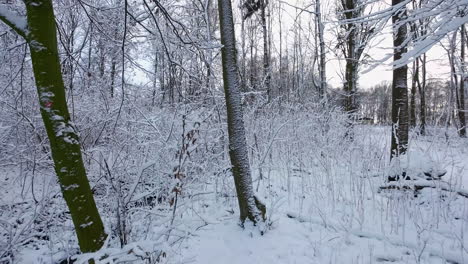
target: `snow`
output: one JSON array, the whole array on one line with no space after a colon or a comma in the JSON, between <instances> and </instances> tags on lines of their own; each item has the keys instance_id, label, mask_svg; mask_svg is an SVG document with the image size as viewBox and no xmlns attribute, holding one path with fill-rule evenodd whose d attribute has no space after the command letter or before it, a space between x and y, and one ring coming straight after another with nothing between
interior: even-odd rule
<instances>
[{"instance_id":1,"label":"snow","mask_svg":"<svg viewBox=\"0 0 468 264\"><path fill-rule=\"evenodd\" d=\"M441 243L434 241L436 245L422 245L414 242L410 239L391 234L384 234L358 229L348 229L335 220L317 218L312 216L308 217L301 217L293 213L283 213L276 219L273 227L263 236L248 228L244 230L237 225L235 218L228 218L217 223L203 228L190 240L188 245L181 253L192 263L211 263L215 260L221 263L239 264L246 263L272 264L289 263L372 263L388 261L398 263L445 263L445 259L454 263L465 263L468 258L468 254L452 248L450 244ZM430 237L426 239L434 239Z\"/></svg>"},{"instance_id":2,"label":"snow","mask_svg":"<svg viewBox=\"0 0 468 264\"><path fill-rule=\"evenodd\" d=\"M94 223L91 221L85 224L80 225L81 228L86 228L86 227L91 225Z\"/></svg>"},{"instance_id":3,"label":"snow","mask_svg":"<svg viewBox=\"0 0 468 264\"><path fill-rule=\"evenodd\" d=\"M0 20L3 19L5 20L17 29L23 31L23 32L27 32L27 23L26 18L17 14L13 12L8 9L7 5L1 5L0 3Z\"/></svg>"},{"instance_id":4,"label":"snow","mask_svg":"<svg viewBox=\"0 0 468 264\"><path fill-rule=\"evenodd\" d=\"M70 221L59 214L64 206L60 198L43 198L54 203L38 212L51 212L55 223L47 233L51 240L45 244L35 242L30 246L19 246L16 258L20 263L50 263L51 259L58 260L75 255L79 263L85 263L88 259L112 256L96 263L109 263L128 260L143 264L145 259L160 258L161 263L233 263L387 263L466 263L468 256L464 248L468 241L464 234L468 221L468 199L456 193L467 189L467 144L450 131L448 142L443 129L428 127L428 133L432 136L411 137L408 155L400 157L398 165L387 164L390 133L390 127L356 126L355 144L342 140L340 117L328 117L328 129L320 133L311 133L325 117L296 112L290 116L278 116L258 122L250 117L255 113L247 112L245 117L249 141L254 132L264 136L259 138L259 152L252 160L253 183L258 197L267 205L266 231L262 237L256 228L247 223L244 228L239 226L237 200L234 194L232 176L228 173L210 174L212 167L206 165L192 181L184 183L176 212L164 202L153 207L138 205L143 199L162 193L164 182L159 183L165 158L169 161L173 159L172 155L155 156L134 168L126 186L127 192L121 197L128 206L127 221L131 234L129 244L121 248L115 238L109 238L105 247L96 253L76 255L76 243ZM414 174L429 170L446 170L447 174L437 181L427 181L423 178L406 182L409 186L424 185L429 187L416 191L412 190L378 189L387 184L384 180L390 171L400 168ZM115 228L113 204L118 193L98 191L95 195L109 233ZM1 203L7 205L24 200L17 198L13 201L6 197L16 197L11 193L19 193L18 186L4 181L13 187ZM195 168L206 162L220 162L215 159L197 155L194 149L190 157L199 163ZM59 192L53 184L35 186L37 194L46 186L46 197ZM158 131L169 131L162 128L172 126L171 121L148 122L147 127L158 124ZM3 211L2 217L14 223L18 217L14 211ZM117 174L113 162L115 156L111 155L106 158L113 175ZM199 115L194 113L190 123L200 121ZM210 133L216 129L205 129L203 124L197 128ZM89 175L97 175L97 169L91 167ZM169 172L175 164L167 162ZM201 136L197 144L205 144ZM262 167L263 179L258 178ZM113 188L109 183L104 188Z\"/></svg>"},{"instance_id":5,"label":"snow","mask_svg":"<svg viewBox=\"0 0 468 264\"><path fill-rule=\"evenodd\" d=\"M193 239L183 253L188 260L192 260L192 263L213 263L214 260L220 263L242 264L245 263L271 264L282 263L311 263L310 261L314 256L313 244L314 240L311 239L313 235L308 232L304 232L304 225L285 216L278 220L276 229L267 232L264 236L259 235L257 230L249 226L244 230L238 226L236 217L231 217L217 224L211 225L201 229Z\"/></svg>"},{"instance_id":6,"label":"snow","mask_svg":"<svg viewBox=\"0 0 468 264\"><path fill-rule=\"evenodd\" d=\"M54 124L54 128L57 137L62 137L64 141L70 144L78 144L79 142L75 138L77 137L74 126L71 122L65 122L63 117L55 114L51 116L51 120L55 121Z\"/></svg>"},{"instance_id":7,"label":"snow","mask_svg":"<svg viewBox=\"0 0 468 264\"><path fill-rule=\"evenodd\" d=\"M69 259L83 264L94 258L96 263L165 263L170 264L243 263L327 263L332 264L399 263L403 264L468 263L468 141L457 136L454 127L437 127L439 120L428 120L427 137L411 133L407 153L389 161L391 126L354 124L354 141L344 135L349 128L349 118L335 105L317 103L309 86L313 82L314 68L313 47L306 24L295 24L293 30L285 29L286 48L272 49L275 55L284 54L285 75L272 75L274 81L286 81L284 99L279 97L268 103L262 102L265 93L260 86L244 95L240 90L239 70L234 64L237 58L230 0L219 0L223 22L229 26L219 33L210 1L205 1L204 15L182 3L168 6L167 14L160 4L142 10L141 3L128 3L128 13L120 12L121 4L94 7L77 3L54 2L61 37L58 42L66 85L67 101L75 125L52 107L54 94L46 87L39 87L39 105L34 88L29 57L15 37L7 31L2 37L8 48L0 53L5 62L0 81L4 87L0 123L0 161L0 263L59 263ZM109 235L102 249L94 253L80 254L74 227L54 171L45 129L37 109L41 106L53 123L55 135L69 145L81 143L82 157L98 209ZM409 43L409 49L400 62L409 62L467 21L467 16L458 12L468 7L468 0L428 0L420 10L408 9L408 22L431 18L427 35ZM261 217L255 205L254 195L266 205L266 222L259 227L248 222L240 226L238 204L228 151L241 150L234 157L247 177L240 179L248 195L248 205ZM125 97L121 93L109 94L109 65L123 54L119 52L123 15L134 14L126 26L130 37L122 59L134 62L123 65L127 78L120 79ZM384 10L368 8L369 14L359 18L375 26L376 34L380 34L394 11L410 4L411 0L405 0L400 4ZM148 57L154 67L148 72L155 85L133 85L131 76L141 57ZM18 3L0 6L0 18L21 34L27 31L26 19L11 11ZM228 64L221 79L218 50L205 50L219 48L218 33L222 34L225 60ZM228 106L230 120L226 129L226 110L220 89L223 80L228 85L227 96L232 102ZM167 102L166 87L179 86L173 102ZM189 89L204 85L201 96L192 101ZM159 36L149 36L139 22L151 28L158 25ZM388 182L388 177L405 173L412 179ZM443 119L448 109L435 109L431 117ZM44 49L42 44L30 40L30 49ZM156 15L151 23L144 19L148 14ZM181 39L191 39L190 43L179 44ZM335 45L334 39L326 44L332 49ZM323 2L323 19L328 6ZM81 228L92 224L90 217ZM146 45L149 38L152 46L149 52ZM77 24L73 35L68 29ZM83 136L78 143L79 130ZM71 184L66 189L79 187Z\"/></svg>"},{"instance_id":8,"label":"snow","mask_svg":"<svg viewBox=\"0 0 468 264\"><path fill-rule=\"evenodd\" d=\"M355 179L341 179L347 182L342 188L337 181L334 187L342 190L338 193L340 201L334 208L327 195L319 199L319 195L312 193L301 194L297 199L302 200L302 204L287 196L300 192L297 184L304 180L294 179L296 191L289 192L285 190L274 189L280 202L267 201L267 208L273 211L269 217L272 224L263 237L249 227L244 230L237 225L236 217L219 211L208 210L205 214L215 217L209 224L199 229L185 244L181 253L184 258L173 263L211 263L215 260L219 263L389 263L467 263L468 253L459 247L468 242L463 233L468 215L467 206L468 200L451 192L447 193L448 197L441 199L442 189L457 191L456 186L448 183L432 181L424 184L435 188L422 189L418 197L396 191L379 194L376 189L368 189L363 192L363 200L357 200L360 205L352 210L354 198L346 196L346 189L355 188ZM449 150L441 145L427 142L422 138L411 142L413 150L403 159L405 167L413 172L442 167L448 170L452 167L442 152ZM379 187L382 178L371 177L364 180L361 184ZM381 140L378 132L374 140L380 144L389 144ZM276 181L285 182L281 175L274 175ZM435 214L445 214L442 219L433 218ZM382 170L380 175L387 173L391 166ZM459 156L456 160L463 162L464 156ZM420 181L409 181L413 184L422 184ZM466 145L462 145L461 151L466 151ZM322 195L328 192L324 189ZM450 151L455 151L451 146Z\"/></svg>"}]
</instances>

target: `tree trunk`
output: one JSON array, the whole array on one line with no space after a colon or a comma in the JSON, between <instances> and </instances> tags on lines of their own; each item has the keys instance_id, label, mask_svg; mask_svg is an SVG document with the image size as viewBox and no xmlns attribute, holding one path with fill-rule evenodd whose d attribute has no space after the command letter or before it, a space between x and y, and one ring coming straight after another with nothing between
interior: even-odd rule
<instances>
[{"instance_id":1,"label":"tree trunk","mask_svg":"<svg viewBox=\"0 0 468 264\"><path fill-rule=\"evenodd\" d=\"M246 46L246 40L245 25L246 19L242 19L241 26L241 41L242 59L242 63L241 67L242 67L241 87L242 92L247 92L247 87L246 82L247 84L246 75L246 53L247 55Z\"/></svg>"},{"instance_id":2,"label":"tree trunk","mask_svg":"<svg viewBox=\"0 0 468 264\"><path fill-rule=\"evenodd\" d=\"M350 23L346 25L347 34L346 39L346 46L344 49L343 47L346 58L345 75L344 89L345 95L345 103L344 101L345 110L350 116L356 112L355 95L357 89L357 85L358 63L359 59L356 53L356 25ZM353 0L348 0L343 2L343 6L345 19L350 20L356 18L355 13L357 13L355 1Z\"/></svg>"},{"instance_id":3,"label":"tree trunk","mask_svg":"<svg viewBox=\"0 0 468 264\"><path fill-rule=\"evenodd\" d=\"M223 76L227 114L228 131L229 141L229 152L240 211L240 219L243 224L247 218L254 223L257 223L264 220L265 213L264 209L265 207L258 202L254 195L250 168L248 158L247 144L246 140L241 100L239 74L238 70L234 27L231 3L231 0L218 0L221 37L222 49L222 60Z\"/></svg>"},{"instance_id":4,"label":"tree trunk","mask_svg":"<svg viewBox=\"0 0 468 264\"><path fill-rule=\"evenodd\" d=\"M451 73L450 92L451 96L450 105L448 113L451 117L452 114L455 115L453 107L452 103L453 96L455 96L455 101L456 113L460 107L459 94L459 85L457 72L456 65L456 46L457 31L455 31L450 39L450 47L448 51L448 56L450 65ZM454 123L457 129L458 133L460 133L460 130L458 130L458 124L456 121L455 116L454 117ZM449 121L448 123L447 121L446 129L450 125Z\"/></svg>"},{"instance_id":5,"label":"tree trunk","mask_svg":"<svg viewBox=\"0 0 468 264\"><path fill-rule=\"evenodd\" d=\"M114 97L115 83L116 64L115 60L113 59L112 58L111 69L110 77L111 79L110 92L110 96L113 97Z\"/></svg>"},{"instance_id":6,"label":"tree trunk","mask_svg":"<svg viewBox=\"0 0 468 264\"><path fill-rule=\"evenodd\" d=\"M107 237L90 188L82 158L78 134L70 119L65 96L65 89L60 66L57 45L54 14L51 0L25 0L27 11L27 22L29 31L28 40L39 99L41 113L51 146L52 157L54 161L56 173L58 177L63 196L68 206L76 231L81 252L92 252L100 249Z\"/></svg>"},{"instance_id":7,"label":"tree trunk","mask_svg":"<svg viewBox=\"0 0 468 264\"><path fill-rule=\"evenodd\" d=\"M461 137L466 137L466 130L465 107L465 98L464 93L466 76L465 75L465 52L466 30L464 25L462 25L461 30L461 65L461 70L462 76L461 74L460 81L458 99L459 103L458 104L458 112L460 124L459 135Z\"/></svg>"},{"instance_id":8,"label":"tree trunk","mask_svg":"<svg viewBox=\"0 0 468 264\"><path fill-rule=\"evenodd\" d=\"M283 85L286 81L286 77L284 73L283 67L283 56L282 52L283 48L282 40L283 42L282 25L281 21L282 19L282 6L280 1L278 4L278 18L279 26L278 24L279 30L279 78L279 82L277 90L278 90L278 94L282 96L284 92L283 89L284 85ZM287 101L289 101L289 90L288 88L287 95Z\"/></svg>"},{"instance_id":9,"label":"tree trunk","mask_svg":"<svg viewBox=\"0 0 468 264\"><path fill-rule=\"evenodd\" d=\"M320 99L321 99L325 98L326 94L327 77L326 73L325 56L325 40L323 34L324 34L324 30L322 20L322 16L320 0L315 0L315 20L319 41L320 53L319 58L320 56L319 69L319 76L320 80L319 91Z\"/></svg>"},{"instance_id":10,"label":"tree trunk","mask_svg":"<svg viewBox=\"0 0 468 264\"><path fill-rule=\"evenodd\" d=\"M411 89L410 106L410 127L412 128L416 127L416 89L417 83L419 76L419 61L417 58L413 63L413 72Z\"/></svg>"},{"instance_id":11,"label":"tree trunk","mask_svg":"<svg viewBox=\"0 0 468 264\"><path fill-rule=\"evenodd\" d=\"M407 150L408 140L408 108L407 75L408 66L406 65L393 69L392 98L392 125L391 148L391 158L393 158L405 154ZM406 24L400 24L406 17L406 7L403 7L403 9L393 14L392 18L393 28L394 61L399 60L406 51L406 47L402 46L407 36L407 29ZM392 5L394 6L403 2L405 0L392 0Z\"/></svg>"},{"instance_id":12,"label":"tree trunk","mask_svg":"<svg viewBox=\"0 0 468 264\"><path fill-rule=\"evenodd\" d=\"M353 114L357 111L357 107L355 101L356 90L357 82L357 65L358 64L353 61L355 59L348 58L346 59L345 74L345 82L344 86L345 96L345 110L348 114L352 115Z\"/></svg>"},{"instance_id":13,"label":"tree trunk","mask_svg":"<svg viewBox=\"0 0 468 264\"><path fill-rule=\"evenodd\" d=\"M420 122L421 120L420 127L420 134L425 136L426 132L426 99L425 95L426 83L426 54L424 54L419 58L421 62L422 84L418 78L418 88L420 96Z\"/></svg>"},{"instance_id":14,"label":"tree trunk","mask_svg":"<svg viewBox=\"0 0 468 264\"><path fill-rule=\"evenodd\" d=\"M261 0L261 18L263 38L263 66L264 78L265 86L267 93L267 97L268 103L271 99L271 87L270 82L271 84L270 65L269 49L268 40L268 34L266 16L266 12L267 0Z\"/></svg>"},{"instance_id":15,"label":"tree trunk","mask_svg":"<svg viewBox=\"0 0 468 264\"><path fill-rule=\"evenodd\" d=\"M325 51L324 30L324 26L322 22L321 5L320 0L316 0L315 5L316 21L316 25L318 34L320 51L320 58L319 73L320 81L319 96L320 94L321 99L326 98L326 64Z\"/></svg>"}]
</instances>

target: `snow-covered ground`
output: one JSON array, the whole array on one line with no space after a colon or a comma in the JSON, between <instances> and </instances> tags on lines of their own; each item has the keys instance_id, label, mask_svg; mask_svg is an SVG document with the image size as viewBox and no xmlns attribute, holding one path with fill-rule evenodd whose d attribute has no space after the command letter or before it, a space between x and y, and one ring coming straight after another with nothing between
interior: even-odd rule
<instances>
[{"instance_id":1,"label":"snow-covered ground","mask_svg":"<svg viewBox=\"0 0 468 264\"><path fill-rule=\"evenodd\" d=\"M407 165L414 171L436 169L449 171L442 181L432 181L436 188L426 188L417 192L396 190L379 191L378 187L384 185L383 177L389 169L384 167L379 171L363 173L364 164L377 162L379 158L359 161L355 160L374 147L386 149L389 129L361 127L357 145L368 144L367 148L356 148L357 154L342 152L344 161L350 163L337 167L331 167L328 175L315 175L323 170L320 166L297 169L300 173L287 176L287 172L277 171L270 176L272 187L264 193L263 198L267 200L268 209L272 211L270 215L271 229L261 237L257 230L250 227L243 230L236 225L237 217L218 210L207 211L211 222L200 229L184 243L181 255L192 263L380 263L468 263L467 237L465 233L468 226L468 198L452 192L443 191L437 187L446 185L455 190L460 190L468 186L468 143L455 137L445 140L433 136L421 137L412 140ZM366 144L365 138L370 138Z\"/></svg>"},{"instance_id":2,"label":"snow-covered ground","mask_svg":"<svg viewBox=\"0 0 468 264\"><path fill-rule=\"evenodd\" d=\"M117 237L112 237L102 252L78 257L78 263L84 263L90 256L109 256L102 263L121 260L134 261L129 263L225 263L229 264L244 263L430 263L468 263L468 197L461 196L468 188L468 140L459 139L453 130L430 128L428 137L412 135L409 154L398 164L388 167L389 127L357 126L353 143L346 140L332 122L328 128L316 129L320 117L308 126L291 117L282 119L268 119L272 122L247 122L251 146L252 168L254 175L254 186L259 197L267 205L268 229L262 236L257 228L249 225L242 229L238 224L238 213L231 175L227 172L215 174L205 172L203 179L192 179L185 188L193 188L181 197L175 211L172 206L132 206L127 213L129 228L129 244L120 250ZM31 200L31 183L24 184L24 190L18 188L19 171L2 174L1 214L4 228L1 232L4 238L22 238L21 227L32 235L44 224L13 224L20 219L37 221L33 214L45 209L31 203L27 206L7 206ZM76 252L76 243L69 220L63 220L61 226L48 225L47 238L33 236L29 242L14 245L15 263L51 263ZM385 177L399 166L403 166L416 181L405 181L412 188L415 183L434 186L420 190L380 189L386 185ZM47 192L52 195L36 195L49 198L44 204L63 209L63 201L53 198L58 189L47 181L53 181L53 173L34 178L36 192ZM109 231L114 230L112 202L97 195L97 201ZM418 171L448 171L441 181L426 181ZM68 218L59 210L48 213L46 218Z\"/></svg>"}]
</instances>

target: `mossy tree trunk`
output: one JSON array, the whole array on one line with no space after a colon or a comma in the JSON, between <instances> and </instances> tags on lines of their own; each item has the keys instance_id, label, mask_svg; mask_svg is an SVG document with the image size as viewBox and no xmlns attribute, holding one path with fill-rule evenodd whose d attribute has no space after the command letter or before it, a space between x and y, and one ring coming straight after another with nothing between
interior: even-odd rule
<instances>
[{"instance_id":1,"label":"mossy tree trunk","mask_svg":"<svg viewBox=\"0 0 468 264\"><path fill-rule=\"evenodd\" d=\"M67 105L64 86L59 59L57 41L55 19L51 0L25 0L27 15L27 28L18 27L19 22L10 20L10 26L26 39L29 45L42 118L49 138L55 169L64 198L68 206L75 228L81 252L92 252L101 248L107 236L93 197L82 158L80 145L77 131L71 121ZM0 19L8 24L8 17L0 15Z\"/></svg>"}]
</instances>

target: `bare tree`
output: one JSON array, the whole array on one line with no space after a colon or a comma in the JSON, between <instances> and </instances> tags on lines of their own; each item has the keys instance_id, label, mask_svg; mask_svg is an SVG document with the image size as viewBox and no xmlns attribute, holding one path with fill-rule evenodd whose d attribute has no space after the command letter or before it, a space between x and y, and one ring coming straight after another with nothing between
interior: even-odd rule
<instances>
[{"instance_id":1,"label":"bare tree","mask_svg":"<svg viewBox=\"0 0 468 264\"><path fill-rule=\"evenodd\" d=\"M426 67L427 58L425 52L423 54L417 57L413 62L411 94L410 105L410 123L411 127L416 127L417 123L416 104L416 87L420 97L420 103L419 112L420 122L418 130L421 135L425 135L426 125L426 114L425 93L427 80ZM427 35L427 28L431 18L424 17L410 22L411 28L411 37L414 42L417 42L421 37ZM423 0L412 0L412 6L413 10L417 10L421 8L427 1Z\"/></svg>"},{"instance_id":2,"label":"bare tree","mask_svg":"<svg viewBox=\"0 0 468 264\"><path fill-rule=\"evenodd\" d=\"M367 5L366 0L341 0L341 5L338 10L338 16L342 22L341 26L341 30L338 35L338 46L346 60L345 73L345 79L343 85L344 95L345 97L343 101L344 110L348 113L351 119L357 111L358 107L356 100L358 75L361 62L364 51L374 33L374 29L371 24L365 21L360 23L356 22L364 15L364 11ZM352 138L352 122L349 122L349 131L345 134L351 138Z\"/></svg>"}]
</instances>

